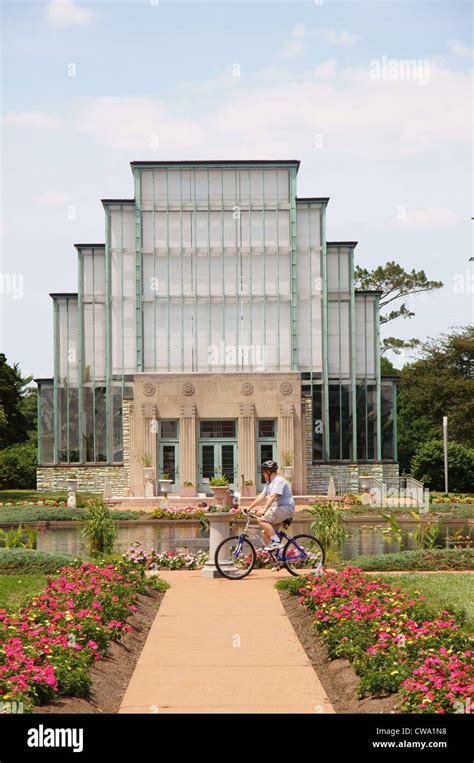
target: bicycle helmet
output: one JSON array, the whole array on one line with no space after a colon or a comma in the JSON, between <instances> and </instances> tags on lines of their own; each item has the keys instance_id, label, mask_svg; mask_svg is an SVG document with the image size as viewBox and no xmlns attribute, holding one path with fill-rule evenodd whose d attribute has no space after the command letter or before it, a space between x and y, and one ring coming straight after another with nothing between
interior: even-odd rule
<instances>
[{"instance_id":1,"label":"bicycle helmet","mask_svg":"<svg viewBox=\"0 0 474 763\"><path fill-rule=\"evenodd\" d=\"M278 464L276 461L270 460L266 460L261 464L260 469L262 471L266 471L273 472L278 470Z\"/></svg>"}]
</instances>

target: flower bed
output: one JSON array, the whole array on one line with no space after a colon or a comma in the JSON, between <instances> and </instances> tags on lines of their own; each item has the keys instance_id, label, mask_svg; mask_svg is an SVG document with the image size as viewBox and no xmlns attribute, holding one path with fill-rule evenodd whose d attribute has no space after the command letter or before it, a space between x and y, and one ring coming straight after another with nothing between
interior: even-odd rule
<instances>
[{"instance_id":1,"label":"flower bed","mask_svg":"<svg viewBox=\"0 0 474 763\"><path fill-rule=\"evenodd\" d=\"M403 712L430 713L445 713L462 712L474 690L474 668L472 658L472 639L461 631L462 614L455 615L447 610L439 612L428 606L422 595L411 596L400 587L365 576L359 568L350 567L341 572L329 572L323 577L310 576L286 584L292 592L300 595L299 599L315 616L315 626L326 645L331 660L342 656L349 659L361 680L359 686L359 697L399 692L401 699L399 710Z\"/></svg>"},{"instance_id":2,"label":"flower bed","mask_svg":"<svg viewBox=\"0 0 474 763\"><path fill-rule=\"evenodd\" d=\"M89 690L91 665L106 655L108 642L120 639L130 628L125 621L136 609L137 595L146 591L147 582L144 577L144 570L125 561L100 567L86 562L75 568L63 568L57 577L50 579L44 593L32 599L28 605L15 612L0 609L0 698L4 705L10 702L22 702L26 711L33 705L48 702L57 694L85 696Z\"/></svg>"},{"instance_id":3,"label":"flower bed","mask_svg":"<svg viewBox=\"0 0 474 763\"><path fill-rule=\"evenodd\" d=\"M162 552L157 552L153 550L149 552L145 551L141 546L133 545L124 553L123 559L135 566L141 567L146 570L168 569L172 570L183 569L193 570L205 565L208 560L208 554L201 551L194 553L187 550L181 550Z\"/></svg>"},{"instance_id":4,"label":"flower bed","mask_svg":"<svg viewBox=\"0 0 474 763\"><path fill-rule=\"evenodd\" d=\"M474 504L474 496L470 496L466 494L460 494L458 495L447 496L443 495L437 496L433 496L429 499L431 504Z\"/></svg>"}]
</instances>

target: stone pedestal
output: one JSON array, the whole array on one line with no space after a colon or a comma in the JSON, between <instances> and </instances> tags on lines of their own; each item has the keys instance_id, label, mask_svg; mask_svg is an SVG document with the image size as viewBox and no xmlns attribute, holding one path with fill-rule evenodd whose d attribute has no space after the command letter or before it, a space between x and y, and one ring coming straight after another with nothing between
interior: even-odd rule
<instances>
[{"instance_id":1,"label":"stone pedestal","mask_svg":"<svg viewBox=\"0 0 474 763\"><path fill-rule=\"evenodd\" d=\"M209 560L201 571L201 576L212 578L221 577L214 563L215 552L219 544L224 540L229 537L230 531L230 522L232 514L225 512L212 512L204 514L210 525L210 535ZM228 565L229 569L234 568L234 564L229 560Z\"/></svg>"}]
</instances>

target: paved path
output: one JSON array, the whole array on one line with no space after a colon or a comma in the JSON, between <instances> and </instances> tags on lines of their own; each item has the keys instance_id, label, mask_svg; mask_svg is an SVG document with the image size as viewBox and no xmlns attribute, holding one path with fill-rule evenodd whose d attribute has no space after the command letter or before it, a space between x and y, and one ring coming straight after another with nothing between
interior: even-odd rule
<instances>
[{"instance_id":1,"label":"paved path","mask_svg":"<svg viewBox=\"0 0 474 763\"><path fill-rule=\"evenodd\" d=\"M148 636L120 708L120 713L186 712L218 713L233 712L320 713L335 712L286 615L274 584L280 575L266 570L256 570L247 578L241 581L202 578L199 571L160 572L160 576L171 583Z\"/></svg>"}]
</instances>

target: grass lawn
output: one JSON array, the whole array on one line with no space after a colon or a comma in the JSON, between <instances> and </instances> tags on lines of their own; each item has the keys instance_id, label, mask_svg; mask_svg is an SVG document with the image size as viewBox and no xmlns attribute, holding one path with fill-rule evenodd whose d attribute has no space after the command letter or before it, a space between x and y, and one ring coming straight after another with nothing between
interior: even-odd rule
<instances>
[{"instance_id":1,"label":"grass lawn","mask_svg":"<svg viewBox=\"0 0 474 763\"><path fill-rule=\"evenodd\" d=\"M67 491L53 492L45 491L43 492L33 489L29 490L0 490L0 503L7 503L10 501L35 501L41 499L50 499L52 500L67 499ZM98 497L99 493L90 493L82 491L77 491L79 495L86 497Z\"/></svg>"},{"instance_id":2,"label":"grass lawn","mask_svg":"<svg viewBox=\"0 0 474 763\"><path fill-rule=\"evenodd\" d=\"M6 607L17 608L21 606L30 598L44 589L47 583L47 576L42 574L12 574L10 575L0 575L0 608Z\"/></svg>"},{"instance_id":3,"label":"grass lawn","mask_svg":"<svg viewBox=\"0 0 474 763\"><path fill-rule=\"evenodd\" d=\"M405 573L401 572L388 575L379 575L386 582L400 585L406 590L413 592L418 592L426 597L427 601L442 608L448 606L465 609L467 614L465 630L474 634L474 575L467 573L436 573L432 574L416 573Z\"/></svg>"}]
</instances>

